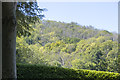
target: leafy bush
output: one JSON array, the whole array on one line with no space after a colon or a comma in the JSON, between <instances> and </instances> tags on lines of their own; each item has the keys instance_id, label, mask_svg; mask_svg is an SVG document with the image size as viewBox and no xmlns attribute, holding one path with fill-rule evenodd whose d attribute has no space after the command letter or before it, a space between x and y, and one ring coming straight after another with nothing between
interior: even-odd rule
<instances>
[{"instance_id":1,"label":"leafy bush","mask_svg":"<svg viewBox=\"0 0 120 80\"><path fill-rule=\"evenodd\" d=\"M37 78L41 79L40 78L42 79L47 78L66 78L64 79L73 78L78 78L82 80L120 80L120 74L118 73L109 72L99 71L91 70L75 69L71 69L59 67L47 66L43 65L39 65L25 64L17 64L17 73L18 79L24 78L29 79L27 78L31 79L29 78L33 79Z\"/></svg>"}]
</instances>

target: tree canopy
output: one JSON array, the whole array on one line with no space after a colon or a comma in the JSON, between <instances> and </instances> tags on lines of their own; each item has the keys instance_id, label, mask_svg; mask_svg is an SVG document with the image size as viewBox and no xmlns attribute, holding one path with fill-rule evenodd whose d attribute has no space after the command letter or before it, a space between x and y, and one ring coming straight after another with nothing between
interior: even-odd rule
<instances>
[{"instance_id":1,"label":"tree canopy","mask_svg":"<svg viewBox=\"0 0 120 80\"><path fill-rule=\"evenodd\" d=\"M36 23L34 22L39 22L39 19L43 19L41 18L45 16L41 14L43 10L44 11L46 9L41 9L38 5L38 3L33 1L34 2L17 2L16 16L17 20L17 36L21 37L19 36L23 35L24 36L32 34L29 32L33 30L33 26L32 28L31 23L32 25Z\"/></svg>"},{"instance_id":2,"label":"tree canopy","mask_svg":"<svg viewBox=\"0 0 120 80\"><path fill-rule=\"evenodd\" d=\"M19 38L17 36L17 63L39 64L45 65L62 67L80 69L85 69L98 70L105 71L118 72L118 48L118 41L117 43L118 38L116 36L119 34L108 32L108 31L96 29L91 26L84 26L76 24L70 23L59 22L47 20L41 20L41 23L36 22L35 25L32 25L34 29L34 30L30 36L23 37Z\"/></svg>"}]
</instances>

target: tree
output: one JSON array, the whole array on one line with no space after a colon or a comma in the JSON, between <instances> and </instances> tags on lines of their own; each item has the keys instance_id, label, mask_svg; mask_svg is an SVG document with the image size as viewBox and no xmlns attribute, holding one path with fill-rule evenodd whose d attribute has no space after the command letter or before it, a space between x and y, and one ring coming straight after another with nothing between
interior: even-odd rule
<instances>
[{"instance_id":1,"label":"tree","mask_svg":"<svg viewBox=\"0 0 120 80\"><path fill-rule=\"evenodd\" d=\"M2 5L2 32L3 30L2 37L2 78L4 79L13 78L13 80L16 78L17 78L16 71L16 15L15 11L16 13L15 7L16 9L16 2L3 2Z\"/></svg>"},{"instance_id":2,"label":"tree","mask_svg":"<svg viewBox=\"0 0 120 80\"><path fill-rule=\"evenodd\" d=\"M44 16L39 13L43 10L38 7L37 2L34 2L35 1L33 0L33 2L18 2L19 3L13 2L3 2L2 5L2 26L3 24L2 32L3 30L2 37L3 40L2 45L2 78L5 79L12 78L13 80L17 78L16 69L16 23L17 25L17 34L19 37L23 35L25 36L31 33L28 31L33 28L29 26L30 21L32 23L36 23L34 22L40 20L38 19ZM17 16L16 14L17 12Z\"/></svg>"},{"instance_id":3,"label":"tree","mask_svg":"<svg viewBox=\"0 0 120 80\"><path fill-rule=\"evenodd\" d=\"M43 19L41 18L45 16L40 14L42 13L41 12L45 10L46 9L40 9L37 3L38 2L36 2L33 0L32 1L34 2L17 2L16 16L17 24L17 36L21 37L19 36L23 35L24 36L32 34L29 32L34 29L33 28L33 27L28 24L33 23L35 24L38 20L39 23L39 19Z\"/></svg>"}]
</instances>

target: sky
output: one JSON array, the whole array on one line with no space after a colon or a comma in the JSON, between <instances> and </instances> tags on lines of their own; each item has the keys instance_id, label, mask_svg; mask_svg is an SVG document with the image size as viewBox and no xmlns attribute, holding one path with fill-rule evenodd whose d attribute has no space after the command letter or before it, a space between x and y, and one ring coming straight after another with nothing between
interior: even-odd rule
<instances>
[{"instance_id":1,"label":"sky","mask_svg":"<svg viewBox=\"0 0 120 80\"><path fill-rule=\"evenodd\" d=\"M90 25L98 29L105 30L107 30L111 32L118 32L118 2L38 2L38 3L41 9L42 8L46 8L48 11L43 12L44 16L45 14L45 18L42 18L46 20L51 20L64 22L68 23L72 22L76 22L81 25L89 26Z\"/></svg>"},{"instance_id":2,"label":"sky","mask_svg":"<svg viewBox=\"0 0 120 80\"><path fill-rule=\"evenodd\" d=\"M39 2L118 2L120 0L36 0Z\"/></svg>"}]
</instances>

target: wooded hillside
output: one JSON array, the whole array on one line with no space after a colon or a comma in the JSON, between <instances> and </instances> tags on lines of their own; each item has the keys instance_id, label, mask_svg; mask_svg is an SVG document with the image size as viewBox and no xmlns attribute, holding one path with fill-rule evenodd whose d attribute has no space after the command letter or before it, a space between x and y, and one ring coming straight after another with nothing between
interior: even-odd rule
<instances>
[{"instance_id":1,"label":"wooded hillside","mask_svg":"<svg viewBox=\"0 0 120 80\"><path fill-rule=\"evenodd\" d=\"M119 72L118 67L118 34L116 33L112 33L108 31L104 30L95 29L94 27L90 26L83 26L77 23L73 22L69 23L59 22L47 20L43 20L42 22L41 20L39 24L37 21L35 25L31 24L28 24L34 28L34 31L31 31L31 35L29 35L25 37L21 36L22 37L17 37L16 51L17 57L17 63L21 63L38 64L44 65L61 67L79 69L84 69L97 70L104 71Z\"/></svg>"}]
</instances>

